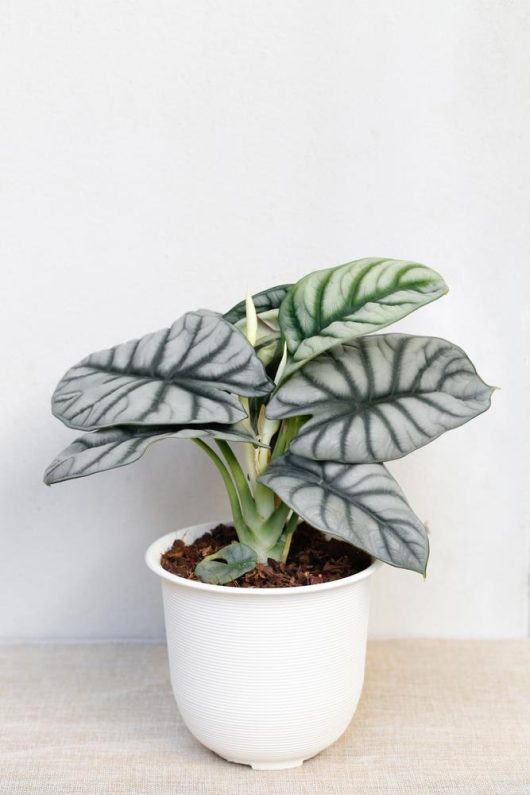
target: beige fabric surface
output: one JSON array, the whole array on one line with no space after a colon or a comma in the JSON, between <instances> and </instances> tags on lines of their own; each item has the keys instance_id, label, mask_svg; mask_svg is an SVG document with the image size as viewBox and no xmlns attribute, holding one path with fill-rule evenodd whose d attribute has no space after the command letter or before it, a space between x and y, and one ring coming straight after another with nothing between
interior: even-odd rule
<instances>
[{"instance_id":1,"label":"beige fabric surface","mask_svg":"<svg viewBox=\"0 0 530 795\"><path fill-rule=\"evenodd\" d=\"M211 795L303 795L361 794L366 795L525 795L530 792L530 641L452 641L373 641L369 646L365 689L356 715L346 735L332 747L298 769L280 772L260 772L225 762L199 745L189 734L179 719L170 689L164 646L157 645L113 644L46 646L0 646L0 794L5 795Z\"/></svg>"}]
</instances>

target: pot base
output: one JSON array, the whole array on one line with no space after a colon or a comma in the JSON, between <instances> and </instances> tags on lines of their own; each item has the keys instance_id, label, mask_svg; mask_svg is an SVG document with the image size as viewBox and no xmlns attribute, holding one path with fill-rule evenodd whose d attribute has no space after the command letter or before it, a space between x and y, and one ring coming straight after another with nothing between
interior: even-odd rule
<instances>
[{"instance_id":1,"label":"pot base","mask_svg":"<svg viewBox=\"0 0 530 795\"><path fill-rule=\"evenodd\" d=\"M238 760L232 760L228 759L226 760L238 764L242 764L249 765L254 770L266 771L267 770L280 770L301 767L305 759L286 760L274 762L242 762Z\"/></svg>"}]
</instances>

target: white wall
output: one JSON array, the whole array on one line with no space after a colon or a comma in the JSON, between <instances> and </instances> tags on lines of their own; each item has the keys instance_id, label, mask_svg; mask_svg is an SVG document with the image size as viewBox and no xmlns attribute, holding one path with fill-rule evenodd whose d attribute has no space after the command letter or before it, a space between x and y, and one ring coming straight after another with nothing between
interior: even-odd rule
<instances>
[{"instance_id":1,"label":"white wall","mask_svg":"<svg viewBox=\"0 0 530 795\"><path fill-rule=\"evenodd\" d=\"M489 413L391 467L431 531L432 553L428 578L387 568L376 583L372 627L374 635L524 636L528 628L529 531L526 470L528 463L528 327L523 316L529 301L528 169L530 8L525 1L439 0L218 1L130 0L4 0L0 8L1 141L2 383L2 546L0 558L0 635L5 638L155 638L163 633L157 582L142 564L147 543L171 529L227 513L222 488L208 462L189 442L161 443L132 467L47 489L40 483L44 466L74 435L49 415L49 394L66 368L88 353L169 324L185 310L203 306L223 310L241 297L249 284L255 290L301 277L308 271L372 254L414 259L441 269L451 287L450 295L399 324L400 330L444 336L464 346L486 381L502 386Z\"/></svg>"}]
</instances>

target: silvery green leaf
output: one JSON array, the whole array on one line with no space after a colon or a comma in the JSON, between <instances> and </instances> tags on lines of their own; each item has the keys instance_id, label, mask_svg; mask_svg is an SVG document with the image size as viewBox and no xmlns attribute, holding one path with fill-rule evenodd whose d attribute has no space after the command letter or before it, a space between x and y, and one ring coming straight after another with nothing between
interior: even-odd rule
<instances>
[{"instance_id":1,"label":"silvery green leaf","mask_svg":"<svg viewBox=\"0 0 530 795\"><path fill-rule=\"evenodd\" d=\"M184 315L169 328L91 355L67 372L56 388L52 401L52 412L68 426L87 430L125 424L146 425L177 424L233 423L246 416L237 395L260 396L269 393L273 387L252 347L241 333L219 315L205 310L198 310Z\"/></svg>"},{"instance_id":2,"label":"silvery green leaf","mask_svg":"<svg viewBox=\"0 0 530 795\"><path fill-rule=\"evenodd\" d=\"M44 476L44 482L49 485L71 479L83 477L129 464L140 458L151 444L162 440L175 438L188 439L209 437L238 442L257 442L251 433L228 426L193 427L179 428L175 426L127 426L100 430L89 433L77 439L60 453L48 467Z\"/></svg>"},{"instance_id":3,"label":"silvery green leaf","mask_svg":"<svg viewBox=\"0 0 530 795\"><path fill-rule=\"evenodd\" d=\"M289 447L292 452L312 459L359 463L380 462L399 458L435 439L447 430L460 426L489 408L493 389L482 381L468 357L459 347L443 339L395 334L383 334L361 338L329 350L305 365L281 386L269 403L266 415L274 419L303 415L311 415Z\"/></svg>"},{"instance_id":4,"label":"silvery green leaf","mask_svg":"<svg viewBox=\"0 0 530 795\"><path fill-rule=\"evenodd\" d=\"M196 566L195 573L203 582L221 585L229 583L255 568L257 561L257 556L254 550L242 543L234 542L213 554L206 557Z\"/></svg>"},{"instance_id":5,"label":"silvery green leaf","mask_svg":"<svg viewBox=\"0 0 530 795\"><path fill-rule=\"evenodd\" d=\"M313 526L335 537L347 541L375 557L392 565L425 573L429 547L425 528L411 509L399 486L382 464L347 465L333 462L317 462L288 453L272 462L259 480L271 489L295 512Z\"/></svg>"},{"instance_id":6,"label":"silvery green leaf","mask_svg":"<svg viewBox=\"0 0 530 795\"><path fill-rule=\"evenodd\" d=\"M426 266L416 263L390 259L366 258L337 267L314 272L303 278L290 289L280 307L279 321L291 358L290 371L295 370L301 364L337 344L380 329L404 317L417 308L438 298L447 292L447 286L440 275Z\"/></svg>"},{"instance_id":7,"label":"silvery green leaf","mask_svg":"<svg viewBox=\"0 0 530 795\"><path fill-rule=\"evenodd\" d=\"M258 315L269 312L271 310L277 310L288 291L292 285L288 284L274 287L260 292L252 296L252 299ZM244 300L237 304L224 314L224 318L230 323L235 324L239 321L244 320L246 316L246 305Z\"/></svg>"}]
</instances>

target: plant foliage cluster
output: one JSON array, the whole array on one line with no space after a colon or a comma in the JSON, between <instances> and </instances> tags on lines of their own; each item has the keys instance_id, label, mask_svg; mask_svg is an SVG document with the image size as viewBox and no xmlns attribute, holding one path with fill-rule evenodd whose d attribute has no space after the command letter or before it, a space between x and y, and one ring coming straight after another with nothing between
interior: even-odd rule
<instances>
[{"instance_id":1,"label":"plant foliage cluster","mask_svg":"<svg viewBox=\"0 0 530 795\"><path fill-rule=\"evenodd\" d=\"M45 483L51 484L123 466L140 458L151 443L168 438L192 439L207 454L223 478L239 540L197 565L197 574L205 581L223 585L271 558L286 561L291 540L300 518L328 534L347 541L391 565L425 573L429 549L427 533L384 463L401 457L487 410L493 390L482 381L468 357L459 347L443 339L394 333L375 333L448 292L441 275L421 264L390 259L368 258L311 273L293 285L278 286L249 297L224 314L203 310L188 312L168 328L88 356L65 373L54 392L51 411L68 426L84 432L54 460L45 472ZM233 443L243 445L244 465L234 453Z\"/></svg>"}]
</instances>

